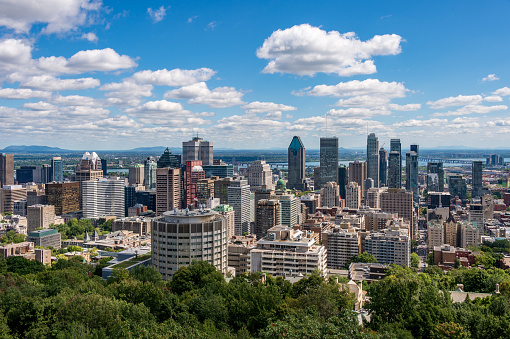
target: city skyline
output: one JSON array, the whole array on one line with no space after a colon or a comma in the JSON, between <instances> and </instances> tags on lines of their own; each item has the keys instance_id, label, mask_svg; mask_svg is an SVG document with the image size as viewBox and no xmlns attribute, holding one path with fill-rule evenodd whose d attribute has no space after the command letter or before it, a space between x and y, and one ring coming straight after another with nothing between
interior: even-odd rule
<instances>
[{"instance_id":1,"label":"city skyline","mask_svg":"<svg viewBox=\"0 0 510 339\"><path fill-rule=\"evenodd\" d=\"M509 27L506 17L510 7L507 2L430 2L425 5L397 2L363 4L327 1L311 4L306 2L241 4L229 0L218 3L169 4L165 2L70 1L63 7L55 0L40 0L37 7L29 1L0 5L0 149L12 145L43 145L68 149L82 149L85 143L89 149L129 149L142 146L169 145L176 147L196 134L213 142L216 148L251 149L284 148L294 135L299 135L308 149L319 149L319 137L337 136L342 148L364 148L367 133L375 133L387 149L391 138L400 138L402 145L417 143L426 148L457 145L476 148L501 148L510 131L508 108L510 70L506 66L505 56L510 48L504 33Z\"/></svg>"}]
</instances>

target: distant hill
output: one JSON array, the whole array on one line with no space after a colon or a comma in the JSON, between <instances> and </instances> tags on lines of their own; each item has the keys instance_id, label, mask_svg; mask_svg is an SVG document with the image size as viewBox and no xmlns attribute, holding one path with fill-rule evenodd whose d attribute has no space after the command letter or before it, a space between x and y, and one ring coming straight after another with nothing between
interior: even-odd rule
<instances>
[{"instance_id":1,"label":"distant hill","mask_svg":"<svg viewBox=\"0 0 510 339\"><path fill-rule=\"evenodd\" d=\"M56 147L43 146L33 145L28 146L24 145L11 145L1 150L1 152L6 153L63 153L74 152L70 150L63 149Z\"/></svg>"}]
</instances>

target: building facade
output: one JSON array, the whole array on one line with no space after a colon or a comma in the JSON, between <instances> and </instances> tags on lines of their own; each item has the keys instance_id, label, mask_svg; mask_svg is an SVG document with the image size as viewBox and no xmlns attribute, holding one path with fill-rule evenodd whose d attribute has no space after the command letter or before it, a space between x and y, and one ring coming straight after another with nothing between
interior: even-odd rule
<instances>
[{"instance_id":1,"label":"building facade","mask_svg":"<svg viewBox=\"0 0 510 339\"><path fill-rule=\"evenodd\" d=\"M294 136L289 146L288 151L288 178L287 187L290 189L304 190L305 178L305 148L299 136Z\"/></svg>"},{"instance_id":2,"label":"building facade","mask_svg":"<svg viewBox=\"0 0 510 339\"><path fill-rule=\"evenodd\" d=\"M336 137L326 138L328 137L321 137L320 140L320 185L322 186L329 182L338 182L338 138ZM314 189L318 189L322 187L317 187Z\"/></svg>"},{"instance_id":3,"label":"building facade","mask_svg":"<svg viewBox=\"0 0 510 339\"><path fill-rule=\"evenodd\" d=\"M100 179L95 181L86 181L82 182L83 202L83 217L87 219L96 218L106 216L114 216L118 218L123 218L125 215L125 186L123 180L114 180Z\"/></svg>"},{"instance_id":4,"label":"building facade","mask_svg":"<svg viewBox=\"0 0 510 339\"><path fill-rule=\"evenodd\" d=\"M374 133L370 133L367 138L366 158L367 168L367 178L373 179L375 187L379 187L379 144L378 139Z\"/></svg>"},{"instance_id":5,"label":"building facade","mask_svg":"<svg viewBox=\"0 0 510 339\"><path fill-rule=\"evenodd\" d=\"M181 207L181 170L177 168L172 168L167 167L163 168L157 168L156 175L156 215L160 217L164 212L173 210Z\"/></svg>"}]
</instances>

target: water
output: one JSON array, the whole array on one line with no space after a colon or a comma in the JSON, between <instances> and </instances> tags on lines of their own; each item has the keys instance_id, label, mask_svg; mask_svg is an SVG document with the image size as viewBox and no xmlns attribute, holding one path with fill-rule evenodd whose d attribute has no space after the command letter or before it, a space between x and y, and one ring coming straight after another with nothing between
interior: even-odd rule
<instances>
[{"instance_id":1,"label":"water","mask_svg":"<svg viewBox=\"0 0 510 339\"><path fill-rule=\"evenodd\" d=\"M115 169L107 169L107 173L122 173L126 174L130 171L129 170L128 168L119 168Z\"/></svg>"}]
</instances>

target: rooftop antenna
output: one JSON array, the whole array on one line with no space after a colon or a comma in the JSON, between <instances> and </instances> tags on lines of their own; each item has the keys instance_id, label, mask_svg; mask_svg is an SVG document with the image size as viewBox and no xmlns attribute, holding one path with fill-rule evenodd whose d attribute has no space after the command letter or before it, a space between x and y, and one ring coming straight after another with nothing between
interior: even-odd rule
<instances>
[{"instance_id":1,"label":"rooftop antenna","mask_svg":"<svg viewBox=\"0 0 510 339\"><path fill-rule=\"evenodd\" d=\"M328 112L326 112L326 138L328 135Z\"/></svg>"}]
</instances>

